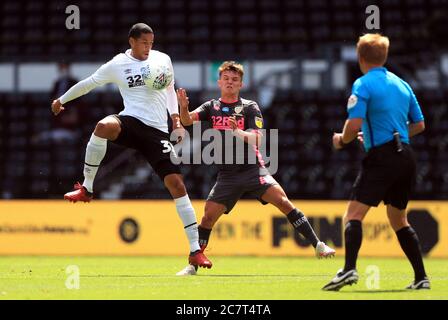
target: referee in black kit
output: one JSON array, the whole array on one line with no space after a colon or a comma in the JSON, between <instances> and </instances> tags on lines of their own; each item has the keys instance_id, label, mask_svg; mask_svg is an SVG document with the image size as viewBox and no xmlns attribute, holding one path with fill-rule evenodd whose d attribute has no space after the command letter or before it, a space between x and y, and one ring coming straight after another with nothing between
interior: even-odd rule
<instances>
[{"instance_id":1,"label":"referee in black kit","mask_svg":"<svg viewBox=\"0 0 448 320\"><path fill-rule=\"evenodd\" d=\"M387 59L389 44L389 39L379 34L364 34L357 43L357 51L360 68L364 75L354 82L351 95L347 103L348 116L342 132L333 134L333 144L336 149L340 149L358 137L364 144L367 155L363 160L361 169L354 184L344 219L345 229L345 265L322 290L337 291L343 287L357 282L359 277L356 268L356 262L362 239L362 221L372 205L377 206L382 200L387 206L387 215L402 248L414 269L415 280L406 289L430 289L430 284L425 271L418 236L407 220L406 209L410 194L415 184L416 168L416 160L409 143L409 138L422 132L425 128L423 115L411 87L404 81L383 67Z\"/></svg>"}]
</instances>

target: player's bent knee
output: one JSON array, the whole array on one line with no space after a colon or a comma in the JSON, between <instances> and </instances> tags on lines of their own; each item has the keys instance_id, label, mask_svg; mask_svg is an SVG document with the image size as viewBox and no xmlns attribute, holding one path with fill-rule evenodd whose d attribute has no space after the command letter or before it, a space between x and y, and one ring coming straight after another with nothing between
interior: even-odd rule
<instances>
[{"instance_id":1,"label":"player's bent knee","mask_svg":"<svg viewBox=\"0 0 448 320\"><path fill-rule=\"evenodd\" d=\"M108 122L104 121L101 121L97 123L97 124L94 132L96 136L110 140L115 140L117 137L121 130L119 123Z\"/></svg>"}]
</instances>

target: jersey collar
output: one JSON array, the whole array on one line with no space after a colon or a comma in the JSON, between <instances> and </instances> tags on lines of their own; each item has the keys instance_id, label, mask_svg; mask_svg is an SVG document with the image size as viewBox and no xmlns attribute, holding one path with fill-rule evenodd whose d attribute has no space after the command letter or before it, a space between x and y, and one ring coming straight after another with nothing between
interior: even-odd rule
<instances>
[{"instance_id":1,"label":"jersey collar","mask_svg":"<svg viewBox=\"0 0 448 320\"><path fill-rule=\"evenodd\" d=\"M239 104L241 102L241 98L240 97L235 101L231 102L223 101L220 97L219 99L220 103L224 105L231 106L233 106Z\"/></svg>"},{"instance_id":2,"label":"jersey collar","mask_svg":"<svg viewBox=\"0 0 448 320\"><path fill-rule=\"evenodd\" d=\"M141 62L145 60L141 60L134 58L131 54L131 49L127 49L125 52L125 55L129 58L134 61Z\"/></svg>"},{"instance_id":3,"label":"jersey collar","mask_svg":"<svg viewBox=\"0 0 448 320\"><path fill-rule=\"evenodd\" d=\"M377 67L370 69L369 72L376 71L388 72L386 71L388 70L384 67Z\"/></svg>"}]
</instances>

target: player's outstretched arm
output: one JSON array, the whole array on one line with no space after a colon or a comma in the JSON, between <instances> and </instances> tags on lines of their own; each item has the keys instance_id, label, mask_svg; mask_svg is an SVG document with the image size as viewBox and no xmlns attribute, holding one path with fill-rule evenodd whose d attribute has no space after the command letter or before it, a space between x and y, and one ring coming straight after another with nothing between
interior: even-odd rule
<instances>
[{"instance_id":1,"label":"player's outstretched arm","mask_svg":"<svg viewBox=\"0 0 448 320\"><path fill-rule=\"evenodd\" d=\"M102 65L96 72L87 78L78 82L74 85L66 92L62 96L57 99L53 101L51 108L53 113L57 115L65 109L61 106L68 102L88 93L95 88L114 81L113 70L112 66L114 60L112 60L107 63Z\"/></svg>"},{"instance_id":2,"label":"player's outstretched arm","mask_svg":"<svg viewBox=\"0 0 448 320\"><path fill-rule=\"evenodd\" d=\"M53 100L51 107L53 113L56 117L60 112L66 109L62 106L66 103L86 94L98 86L99 84L95 82L91 76L79 82L73 86L65 93L61 97L57 99Z\"/></svg>"},{"instance_id":3,"label":"player's outstretched arm","mask_svg":"<svg viewBox=\"0 0 448 320\"><path fill-rule=\"evenodd\" d=\"M178 101L180 108L180 119L182 123L182 125L187 126L189 126L193 124L193 122L198 120L198 117L196 112L189 112L189 100L185 89L181 88L180 88L178 89L177 90L177 95Z\"/></svg>"}]
</instances>

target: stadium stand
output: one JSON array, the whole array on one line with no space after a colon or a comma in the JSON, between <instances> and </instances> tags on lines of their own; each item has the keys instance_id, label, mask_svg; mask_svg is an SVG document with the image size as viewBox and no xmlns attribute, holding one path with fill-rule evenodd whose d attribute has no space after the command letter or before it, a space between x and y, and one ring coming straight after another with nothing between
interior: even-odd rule
<instances>
[{"instance_id":1,"label":"stadium stand","mask_svg":"<svg viewBox=\"0 0 448 320\"><path fill-rule=\"evenodd\" d=\"M390 37L393 44L390 54L395 61L400 61L400 67L413 75L416 65L430 65L441 52L447 49L444 41L439 40L446 26L447 0L392 0L388 1L322 0L297 1L293 0L256 0L236 1L176 0L76 1L82 12L82 28L76 32L59 27L65 24L65 15L54 14L63 11L70 2L57 0L41 2L4 0L0 5L0 62L37 61L58 61L60 57L73 62L105 62L114 54L128 48L120 35L126 35L130 25L136 21L146 21L156 32L156 49L169 53L173 61L238 59L291 59L305 52L312 56L324 57L327 51L355 42L364 23L366 5L378 3L384 11L381 21L382 32ZM50 142L35 144L33 139L39 132L53 128L49 108L51 97L38 93L0 93L0 198L59 198L81 175L85 145L96 122L106 115L121 111L121 98L117 92L93 92L83 98L88 107L81 125L82 137L69 144L59 145ZM338 91L296 90L277 90L270 106L265 106L264 113L267 128L280 128L280 163L276 178L286 187L289 197L300 199L345 199L354 180L362 153L358 145L352 144L347 152L334 152L330 144L332 132L342 127L346 115L345 110L346 101L350 88ZM417 89L416 93L426 118L427 128L425 133L413 139L419 162L418 181L414 199L448 199L448 89ZM118 168L110 164L114 157L122 153L122 149L111 146L99 174L98 189L102 197L139 198L168 198L168 194L140 156L128 157ZM184 167L185 179L191 198L204 198L210 189L215 171L198 164ZM191 105L199 105L203 97L202 92L191 92ZM125 178L116 181L112 173L122 169Z\"/></svg>"},{"instance_id":2,"label":"stadium stand","mask_svg":"<svg viewBox=\"0 0 448 320\"><path fill-rule=\"evenodd\" d=\"M394 44L390 51L393 56L402 55L411 61L417 54L423 59L430 57L435 43L442 45L441 41L431 41L443 35L448 5L446 0L392 0L388 1L322 0L305 1L287 0L272 1L268 0L222 1L193 0L189 1L178 0L164 1L159 0L95 1L79 0L77 4L82 14L82 28L75 31L59 27L65 24L66 15L57 13L64 12L70 1L54 1L38 2L5 0L0 6L1 23L0 38L0 55L2 60L42 58L50 59L56 55L62 55L70 61L103 61L110 58L111 53L122 51L127 46L119 35L126 34L130 25L136 21L145 21L152 26L156 33L156 47L163 51L169 52L173 59L194 60L198 57L214 60L226 59L231 54L239 59L270 58L289 58L304 50L311 52L333 45L338 45L355 40L366 17L365 9L368 5L377 4L382 8L381 30L390 37ZM19 33L22 41L15 41Z\"/></svg>"},{"instance_id":3,"label":"stadium stand","mask_svg":"<svg viewBox=\"0 0 448 320\"><path fill-rule=\"evenodd\" d=\"M288 192L293 198L308 199L342 199L347 197L350 187L354 180L363 152L358 144L352 144L346 152L334 152L329 142L333 131L342 126L345 116L346 95L342 92L330 95L314 92L301 93L279 92L268 109L264 113L267 127L279 128L280 154L279 169L275 177L284 185L288 185ZM48 198L59 197L64 190L70 189L72 183L81 176L84 150L92 129L103 116L120 110L121 97L116 93L95 93L85 97L92 106L83 118L82 139L59 145L52 142L33 144L32 138L42 130L51 128L51 115L48 111L48 97L36 94L19 95L1 94L0 99L6 102L9 107L0 109L1 120L0 143L1 148L0 159L3 197L24 198ZM448 182L448 119L447 104L448 92L417 92L426 117L427 131L413 140L419 162L418 180L415 199L443 199L447 198ZM147 166L141 156L130 157L115 170L99 174L98 189L104 192L113 181L116 170L125 170L125 175L140 175L147 179L121 179L124 183L120 197L127 198L164 198L168 196L157 177L150 170L146 175L140 171ZM185 181L193 198L204 198L212 184L214 171L200 165L184 166ZM108 170L108 163L123 150L110 144L102 170Z\"/></svg>"}]
</instances>

